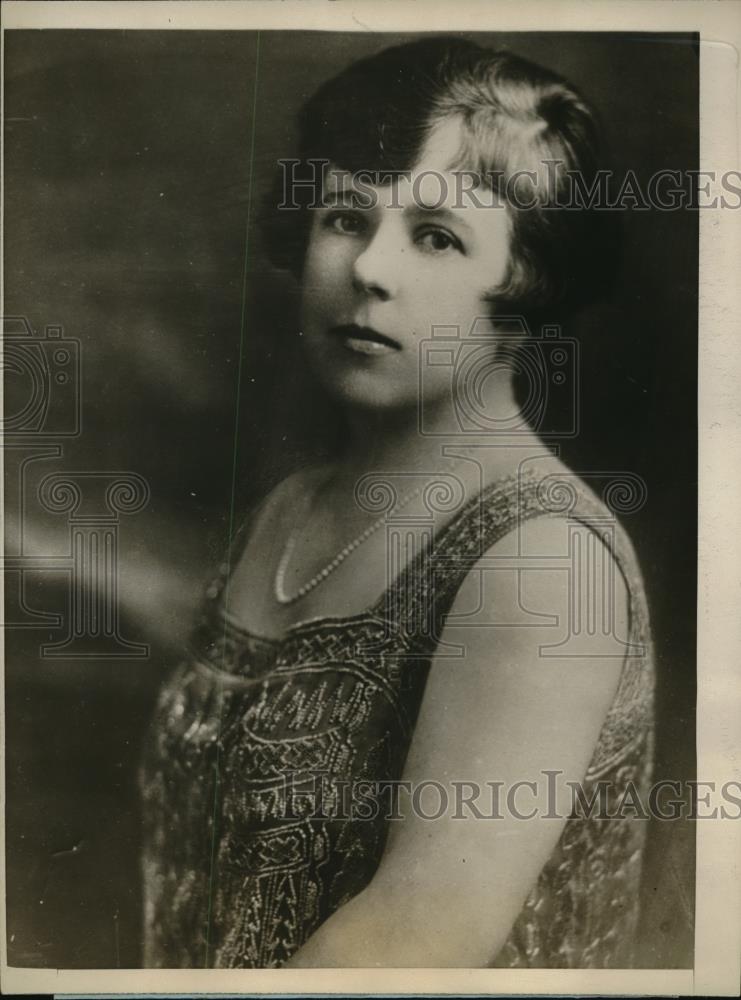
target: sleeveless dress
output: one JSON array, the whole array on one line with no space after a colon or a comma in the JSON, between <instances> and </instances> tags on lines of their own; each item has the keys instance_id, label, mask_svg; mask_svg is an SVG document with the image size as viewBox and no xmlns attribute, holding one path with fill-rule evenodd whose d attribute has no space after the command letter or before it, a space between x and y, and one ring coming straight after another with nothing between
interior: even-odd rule
<instances>
[{"instance_id":1,"label":"sleeveless dress","mask_svg":"<svg viewBox=\"0 0 741 1000\"><path fill-rule=\"evenodd\" d=\"M566 516L590 528L612 554L629 588L629 632L621 677L582 785L585 799L605 793L608 811L576 806L552 854L532 888L504 946L491 955L490 967L631 968L646 820L624 804L646 795L652 765L654 668L646 599L634 551L615 515L580 482L552 490L534 475L494 482L464 506L408 564L369 611L348 617L315 619L294 625L281 640L262 639L243 630L222 608L228 564L209 588L186 657L162 687L148 736L140 774L144 823L144 967L280 967L335 910L369 884L380 861L389 825L388 784L400 780L439 635L463 578L485 551L525 519L537 516ZM342 810L333 790L366 781L366 792L384 797L375 810ZM246 524L237 539L235 549L246 542Z\"/></svg>"}]
</instances>

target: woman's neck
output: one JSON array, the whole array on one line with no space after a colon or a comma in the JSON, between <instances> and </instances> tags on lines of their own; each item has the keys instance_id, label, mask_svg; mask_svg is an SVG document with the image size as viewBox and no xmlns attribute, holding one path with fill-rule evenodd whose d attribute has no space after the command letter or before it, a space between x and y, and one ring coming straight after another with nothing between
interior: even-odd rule
<instances>
[{"instance_id":1,"label":"woman's neck","mask_svg":"<svg viewBox=\"0 0 741 1000\"><path fill-rule=\"evenodd\" d=\"M436 411L425 410L423 425L417 407L389 412L348 409L345 413L345 435L335 471L336 482L356 482L367 473L436 473L448 471L460 456L470 456L481 466L481 479L485 482L513 473L526 455L547 455L548 451L535 432L528 427L524 418L520 422L512 419L518 411L511 385L497 386L497 392L486 401L487 433L470 423L462 431L451 418L450 404Z\"/></svg>"}]
</instances>

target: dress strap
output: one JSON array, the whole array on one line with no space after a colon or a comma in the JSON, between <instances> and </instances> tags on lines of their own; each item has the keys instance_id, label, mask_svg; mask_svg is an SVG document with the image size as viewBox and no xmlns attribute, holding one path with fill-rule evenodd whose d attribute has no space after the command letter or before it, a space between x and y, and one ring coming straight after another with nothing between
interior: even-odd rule
<instances>
[{"instance_id":1,"label":"dress strap","mask_svg":"<svg viewBox=\"0 0 741 1000\"><path fill-rule=\"evenodd\" d=\"M568 473L540 474L532 470L491 483L467 503L441 531L431 544L410 561L384 595L382 613L420 652L436 645L445 619L466 576L495 543L526 521L538 516L563 517L586 526L598 536L615 560L626 581L630 602L631 634L647 634L648 621L642 580L632 545L615 512L603 502L577 477Z\"/></svg>"},{"instance_id":2,"label":"dress strap","mask_svg":"<svg viewBox=\"0 0 741 1000\"><path fill-rule=\"evenodd\" d=\"M205 587L193 628L187 638L187 645L191 648L210 650L208 659L225 659L224 654L220 653L214 640L214 626L227 583L247 544L252 526L264 502L263 498L250 505L228 542L226 551L216 572L212 572L205 580ZM226 619L218 618L225 638L229 630Z\"/></svg>"},{"instance_id":3,"label":"dress strap","mask_svg":"<svg viewBox=\"0 0 741 1000\"><path fill-rule=\"evenodd\" d=\"M532 473L513 479L501 480L488 486L448 523L431 545L411 561L387 591L380 611L392 632L405 644L409 660L429 663L432 655L439 651L445 621L466 575L497 541L525 521L538 516L564 517L588 527L604 544L625 579L629 597L628 636L616 636L616 654L624 658L620 681L587 772L588 779L596 779L635 751L646 755L646 776L649 772L653 749L654 655L645 590L633 548L614 511L619 502L630 509L627 491L603 491L613 504L602 503L580 479L567 473L543 476ZM579 642L590 639L589 631L568 628L564 642L558 641L551 648L552 655L563 657L587 655ZM576 532L563 561L578 553L583 538ZM460 655L461 650L450 649L451 655Z\"/></svg>"}]
</instances>

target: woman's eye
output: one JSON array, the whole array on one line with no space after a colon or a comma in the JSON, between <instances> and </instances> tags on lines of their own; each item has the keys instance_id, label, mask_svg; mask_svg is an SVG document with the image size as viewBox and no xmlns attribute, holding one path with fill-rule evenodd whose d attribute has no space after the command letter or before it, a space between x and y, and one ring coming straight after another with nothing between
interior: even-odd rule
<instances>
[{"instance_id":1,"label":"woman's eye","mask_svg":"<svg viewBox=\"0 0 741 1000\"><path fill-rule=\"evenodd\" d=\"M333 211L328 214L325 224L328 228L345 235L351 235L362 232L364 227L364 221L358 214L348 211Z\"/></svg>"},{"instance_id":2,"label":"woman's eye","mask_svg":"<svg viewBox=\"0 0 741 1000\"><path fill-rule=\"evenodd\" d=\"M425 249L430 252L437 253L441 253L453 249L462 252L463 248L459 240L447 231L435 228L427 230L418 235L417 242Z\"/></svg>"}]
</instances>

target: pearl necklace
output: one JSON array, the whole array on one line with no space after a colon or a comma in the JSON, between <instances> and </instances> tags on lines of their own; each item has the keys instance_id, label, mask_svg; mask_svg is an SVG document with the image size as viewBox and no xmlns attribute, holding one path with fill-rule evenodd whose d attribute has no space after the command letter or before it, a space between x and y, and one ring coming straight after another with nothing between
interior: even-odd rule
<instances>
[{"instance_id":1,"label":"pearl necklace","mask_svg":"<svg viewBox=\"0 0 741 1000\"><path fill-rule=\"evenodd\" d=\"M300 525L295 526L289 536L275 572L274 583L274 595L278 603L285 605L294 603L314 589L336 570L348 556L380 529L389 517L403 509L423 492L424 486L421 486L403 496L390 510L385 512L363 531L347 544L319 571L293 594L289 594L285 588L285 578L289 562L297 544ZM306 511L310 507L320 490L321 486L310 495L306 505ZM452 466L448 474L453 472L466 456L462 455Z\"/></svg>"}]
</instances>

